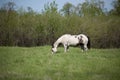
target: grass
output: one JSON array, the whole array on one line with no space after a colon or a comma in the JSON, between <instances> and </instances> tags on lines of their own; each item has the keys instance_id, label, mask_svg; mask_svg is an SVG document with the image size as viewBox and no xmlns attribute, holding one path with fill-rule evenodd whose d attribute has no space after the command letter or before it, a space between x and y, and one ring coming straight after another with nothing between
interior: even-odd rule
<instances>
[{"instance_id":1,"label":"grass","mask_svg":"<svg viewBox=\"0 0 120 80\"><path fill-rule=\"evenodd\" d=\"M70 48L70 51L66 53L65 54L63 48L59 48L57 54L51 54L51 47L49 46L43 46L41 47L33 47L29 48L23 47L0 47L0 80L120 80L120 49L91 49L91 50L87 52L83 52L78 48Z\"/></svg>"}]
</instances>

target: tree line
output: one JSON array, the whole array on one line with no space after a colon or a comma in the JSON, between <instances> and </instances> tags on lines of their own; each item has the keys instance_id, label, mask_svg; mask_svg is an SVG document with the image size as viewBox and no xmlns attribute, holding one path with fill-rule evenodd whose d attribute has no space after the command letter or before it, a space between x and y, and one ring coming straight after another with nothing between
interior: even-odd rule
<instances>
[{"instance_id":1,"label":"tree line","mask_svg":"<svg viewBox=\"0 0 120 80\"><path fill-rule=\"evenodd\" d=\"M76 5L76 6L71 3L66 3L61 10L58 11L57 5L55 1L51 2L52 3L47 3L44 5L44 9L40 12L42 13L34 12L34 10L30 7L28 7L27 10L22 9L24 8L15 9L16 4L13 2L9 2L4 5L0 8L0 46L34 46L49 45L53 43L56 39L62 35L67 33L72 34L78 34L82 33L88 35L91 39L91 41L92 47L97 48L119 48L120 46L120 42L119 44L120 38L120 0L118 0L114 1L113 6L114 7L112 10L108 11L104 8L104 2L100 0L86 0L84 3Z\"/></svg>"}]
</instances>

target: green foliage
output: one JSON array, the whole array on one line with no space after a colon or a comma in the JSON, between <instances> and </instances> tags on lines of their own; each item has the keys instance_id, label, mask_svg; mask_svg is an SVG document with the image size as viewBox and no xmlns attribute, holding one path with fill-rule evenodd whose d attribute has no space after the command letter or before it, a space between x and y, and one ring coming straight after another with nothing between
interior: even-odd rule
<instances>
[{"instance_id":1,"label":"green foliage","mask_svg":"<svg viewBox=\"0 0 120 80\"><path fill-rule=\"evenodd\" d=\"M79 11L81 16L96 16L103 15L104 14L102 8L103 8L104 2L97 0L89 0L91 1L85 0L87 1L82 4L79 4L78 7L80 7L80 11Z\"/></svg>"},{"instance_id":2,"label":"green foliage","mask_svg":"<svg viewBox=\"0 0 120 80\"><path fill-rule=\"evenodd\" d=\"M45 4L44 7L43 13L49 13L47 14L52 13L56 13L57 11L57 5L55 1L53 1L53 2Z\"/></svg>"},{"instance_id":3,"label":"green foliage","mask_svg":"<svg viewBox=\"0 0 120 80\"><path fill-rule=\"evenodd\" d=\"M53 43L56 39L62 35L67 33L72 34L76 34L83 33L91 37L92 47L101 48L112 48L110 47L119 48L120 46L120 42L119 44L120 38L120 33L119 35L120 30L120 26L119 28L120 22L120 18L114 15L105 15L104 10L103 12L104 8L101 6L105 3L98 0L89 0L91 1L85 0L87 1L82 4L77 4L79 5L75 6L70 3L66 3L63 7L62 11L59 12L57 6L56 2L54 1L51 3L49 3L45 4L44 8L42 11L42 13L37 13L32 10L32 8L28 7L28 10L26 11L22 8L18 9L18 11L15 11L14 8L15 4L14 3L10 3L3 6L5 7L0 9L0 45L3 46L32 46L49 45ZM8 8L7 8L4 6L8 6ZM60 13L63 12L63 14Z\"/></svg>"},{"instance_id":4,"label":"green foliage","mask_svg":"<svg viewBox=\"0 0 120 80\"><path fill-rule=\"evenodd\" d=\"M75 6L70 3L66 3L63 7L63 9L61 9L61 13L62 11L64 15L67 16L75 14L81 16L81 17L88 16L95 16L104 15L104 2L99 0L86 0L84 3L80 4L80 3L76 6Z\"/></svg>"},{"instance_id":5,"label":"green foliage","mask_svg":"<svg viewBox=\"0 0 120 80\"><path fill-rule=\"evenodd\" d=\"M120 49L92 49L89 51L84 53L78 48L70 48L70 51L66 53L61 53L64 52L63 47L59 48L58 49L59 52L56 54L51 54L50 48L52 48L49 46L46 46L42 47L33 47L29 48L23 47L0 47L0 80L80 80L78 79L87 80L119 80L120 76L120 53L119 55Z\"/></svg>"},{"instance_id":6,"label":"green foliage","mask_svg":"<svg viewBox=\"0 0 120 80\"><path fill-rule=\"evenodd\" d=\"M115 0L113 3L113 7L115 8L111 10L110 13L110 14L120 16L120 0Z\"/></svg>"},{"instance_id":7,"label":"green foliage","mask_svg":"<svg viewBox=\"0 0 120 80\"><path fill-rule=\"evenodd\" d=\"M64 15L68 16L72 14L73 12L74 7L71 3L67 3L62 7L64 8L60 11L62 11Z\"/></svg>"}]
</instances>

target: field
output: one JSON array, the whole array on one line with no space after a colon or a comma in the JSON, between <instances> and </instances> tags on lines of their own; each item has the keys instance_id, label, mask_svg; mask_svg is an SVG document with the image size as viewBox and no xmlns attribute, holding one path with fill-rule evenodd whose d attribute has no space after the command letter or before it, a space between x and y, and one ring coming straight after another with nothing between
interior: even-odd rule
<instances>
[{"instance_id":1,"label":"field","mask_svg":"<svg viewBox=\"0 0 120 80\"><path fill-rule=\"evenodd\" d=\"M51 54L51 47L49 46L43 46L41 47L0 47L0 80L120 80L120 49L91 49L90 51L86 52L82 52L81 49L77 48L71 48L70 46L70 51L66 53L64 53L64 51L63 47L59 48L58 49L58 53L54 54Z\"/></svg>"}]
</instances>

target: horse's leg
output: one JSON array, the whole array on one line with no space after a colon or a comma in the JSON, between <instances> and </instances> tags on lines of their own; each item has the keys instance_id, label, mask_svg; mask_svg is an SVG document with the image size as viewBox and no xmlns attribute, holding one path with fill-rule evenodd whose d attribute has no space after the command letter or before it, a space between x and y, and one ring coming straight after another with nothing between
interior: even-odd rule
<instances>
[{"instance_id":1,"label":"horse's leg","mask_svg":"<svg viewBox=\"0 0 120 80\"><path fill-rule=\"evenodd\" d=\"M67 51L69 51L69 46L67 46Z\"/></svg>"},{"instance_id":2,"label":"horse's leg","mask_svg":"<svg viewBox=\"0 0 120 80\"><path fill-rule=\"evenodd\" d=\"M82 52L89 50L88 49L86 44L82 44L84 45L81 45Z\"/></svg>"},{"instance_id":3,"label":"horse's leg","mask_svg":"<svg viewBox=\"0 0 120 80\"><path fill-rule=\"evenodd\" d=\"M88 44L84 44L84 50L87 51L88 50L87 45Z\"/></svg>"},{"instance_id":4,"label":"horse's leg","mask_svg":"<svg viewBox=\"0 0 120 80\"><path fill-rule=\"evenodd\" d=\"M84 44L81 44L80 46L82 50L83 53L84 50Z\"/></svg>"},{"instance_id":5,"label":"horse's leg","mask_svg":"<svg viewBox=\"0 0 120 80\"><path fill-rule=\"evenodd\" d=\"M68 51L67 50L67 46L68 48L67 44L64 44L64 52Z\"/></svg>"}]
</instances>

